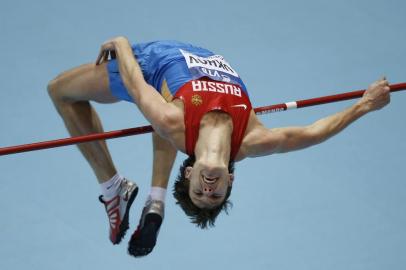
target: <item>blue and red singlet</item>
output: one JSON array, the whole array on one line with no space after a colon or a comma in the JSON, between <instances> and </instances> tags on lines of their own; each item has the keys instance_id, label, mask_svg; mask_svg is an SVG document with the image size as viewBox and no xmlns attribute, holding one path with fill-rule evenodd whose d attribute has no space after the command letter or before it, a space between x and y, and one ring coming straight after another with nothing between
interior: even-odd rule
<instances>
[{"instance_id":1,"label":"blue and red singlet","mask_svg":"<svg viewBox=\"0 0 406 270\"><path fill-rule=\"evenodd\" d=\"M205 113L215 110L226 112L231 116L233 123L233 128L230 159L234 159L237 154L241 144L252 108L245 85L236 72L224 58L206 49L175 41L157 41L147 43L137 44L132 46L134 54L141 68L146 81L161 93L168 102L178 97L183 100L184 108L186 151L188 155L193 155L199 131L200 121ZM116 60L110 60L108 66L110 88L114 96L121 100L133 102L121 79Z\"/></svg>"}]
</instances>

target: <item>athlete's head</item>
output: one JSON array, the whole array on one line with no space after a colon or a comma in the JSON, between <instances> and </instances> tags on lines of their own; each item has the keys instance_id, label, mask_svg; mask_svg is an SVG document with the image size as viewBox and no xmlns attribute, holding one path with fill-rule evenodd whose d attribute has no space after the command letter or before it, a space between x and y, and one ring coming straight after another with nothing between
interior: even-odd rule
<instances>
[{"instance_id":1,"label":"athlete's head","mask_svg":"<svg viewBox=\"0 0 406 270\"><path fill-rule=\"evenodd\" d=\"M179 174L175 182L173 194L177 202L185 212L191 219L193 223L202 228L206 228L214 225L215 220L219 213L223 210L227 213L227 209L231 204L228 199L231 193L233 178L234 166L234 162L230 162L227 166L219 166L196 161L194 156L190 156L185 160L180 168Z\"/></svg>"}]
</instances>

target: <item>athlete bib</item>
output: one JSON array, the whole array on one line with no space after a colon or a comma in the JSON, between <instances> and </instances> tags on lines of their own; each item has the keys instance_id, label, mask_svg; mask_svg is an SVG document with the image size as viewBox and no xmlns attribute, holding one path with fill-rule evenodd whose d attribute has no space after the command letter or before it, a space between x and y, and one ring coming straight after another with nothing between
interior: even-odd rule
<instances>
[{"instance_id":1,"label":"athlete bib","mask_svg":"<svg viewBox=\"0 0 406 270\"><path fill-rule=\"evenodd\" d=\"M224 58L223 56L219 55L214 55L206 57L198 56L196 55L181 49L179 49L183 56L186 62L188 68L191 74L193 79L198 79L202 77L207 77L213 80L218 81L240 85L246 93L246 88L244 84L240 78L238 74Z\"/></svg>"}]
</instances>

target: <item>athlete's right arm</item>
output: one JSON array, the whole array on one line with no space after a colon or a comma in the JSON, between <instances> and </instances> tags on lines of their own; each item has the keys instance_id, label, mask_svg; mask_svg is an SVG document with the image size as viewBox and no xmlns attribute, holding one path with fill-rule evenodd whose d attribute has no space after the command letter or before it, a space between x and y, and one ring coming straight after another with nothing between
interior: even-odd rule
<instances>
[{"instance_id":1,"label":"athlete's right arm","mask_svg":"<svg viewBox=\"0 0 406 270\"><path fill-rule=\"evenodd\" d=\"M99 64L107 59L109 54L115 54L119 68L120 74L124 84L128 91L140 110L146 118L152 125L155 131L163 137L167 137L171 129L178 119L178 111L174 105L166 102L162 96L150 85L145 80L141 69L135 58L131 47L128 41L125 37L117 37L106 42L101 46L101 50L96 64Z\"/></svg>"},{"instance_id":2,"label":"athlete's right arm","mask_svg":"<svg viewBox=\"0 0 406 270\"><path fill-rule=\"evenodd\" d=\"M370 85L361 99L350 107L338 113L328 116L317 121L312 124L305 126L268 129L259 124L247 140L245 148L243 148L245 157L254 157L268 155L276 153L283 153L298 150L318 144L327 140L340 132L352 123L367 113L380 109L390 103L390 90L388 81L385 79L377 81Z\"/></svg>"}]
</instances>

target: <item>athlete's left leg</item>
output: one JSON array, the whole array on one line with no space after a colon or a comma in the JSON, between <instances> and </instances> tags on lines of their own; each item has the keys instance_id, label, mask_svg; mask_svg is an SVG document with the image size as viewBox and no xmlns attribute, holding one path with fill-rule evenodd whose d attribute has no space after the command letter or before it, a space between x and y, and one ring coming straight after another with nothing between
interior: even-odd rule
<instances>
[{"instance_id":1,"label":"athlete's left leg","mask_svg":"<svg viewBox=\"0 0 406 270\"><path fill-rule=\"evenodd\" d=\"M164 218L164 205L167 186L174 161L176 158L177 150L173 147L171 143L164 139L154 132L152 135L153 141L153 171L151 185L151 192L147 199L146 204L142 212L138 227L132 236L128 248L129 254L138 257L147 255L152 251L156 243L159 231Z\"/></svg>"}]
</instances>

